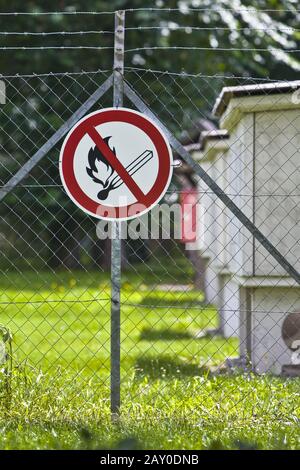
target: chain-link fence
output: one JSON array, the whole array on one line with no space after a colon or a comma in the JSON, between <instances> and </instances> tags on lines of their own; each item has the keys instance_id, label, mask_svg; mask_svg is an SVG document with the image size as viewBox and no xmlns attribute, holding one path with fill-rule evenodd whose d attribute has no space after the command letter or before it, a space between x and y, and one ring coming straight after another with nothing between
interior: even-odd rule
<instances>
[{"instance_id":1,"label":"chain-link fence","mask_svg":"<svg viewBox=\"0 0 300 470\"><path fill-rule=\"evenodd\" d=\"M178 147L174 149L174 174L169 188L160 204L162 214L155 209L145 216L121 224L132 234L122 239L121 315L121 417L148 423L172 422L191 433L203 428L216 437L215 429L221 422L224 432L232 426L245 433L256 426L262 435L271 422L285 428L299 421L298 380L286 377L299 375L298 347L299 335L299 160L299 82L276 81L224 75L198 75L125 67L123 82L170 132L196 163L192 168ZM1 282L2 394L6 414L25 416L32 421L57 419L74 422L106 419L110 409L110 334L111 294L110 265L111 239L104 237L95 220L76 207L65 194L59 177L58 162L64 132L50 145L45 154L16 186L12 179L24 166L83 105L82 115L112 105L112 89L108 88L99 98L96 91L110 78L111 70L91 72L63 73L3 77L6 87L6 103L0 106L1 122L0 170L2 191L0 204ZM194 171L199 165L219 188L215 190ZM124 89L124 107L133 108L132 96ZM242 220L230 202L247 218ZM153 236L153 224L158 228L158 236ZM270 244L262 246L262 236ZM220 198L222 191L229 200Z\"/></svg>"}]
</instances>

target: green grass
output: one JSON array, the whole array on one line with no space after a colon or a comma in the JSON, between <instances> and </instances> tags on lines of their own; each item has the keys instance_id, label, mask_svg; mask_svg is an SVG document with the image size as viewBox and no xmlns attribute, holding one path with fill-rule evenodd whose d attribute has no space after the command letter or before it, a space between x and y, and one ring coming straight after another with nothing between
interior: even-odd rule
<instances>
[{"instance_id":1,"label":"green grass","mask_svg":"<svg viewBox=\"0 0 300 470\"><path fill-rule=\"evenodd\" d=\"M108 276L100 272L50 273L5 273L0 278L1 294L0 323L12 332L13 364L8 378L3 369L0 375L1 404L0 409L0 449L19 448L102 448L113 447L182 449L233 448L300 448L299 415L299 381L241 373L230 374L222 369L225 358L237 356L238 344L236 339L227 340L202 334L206 329L217 327L217 315L214 307L204 307L201 303L201 293L193 290L166 292L158 281L162 277L157 264L148 273L138 270L123 276L122 295L122 414L118 424L111 424L109 411L110 323L110 290ZM174 272L163 278L165 283L173 284ZM180 281L191 282L189 270Z\"/></svg>"}]
</instances>

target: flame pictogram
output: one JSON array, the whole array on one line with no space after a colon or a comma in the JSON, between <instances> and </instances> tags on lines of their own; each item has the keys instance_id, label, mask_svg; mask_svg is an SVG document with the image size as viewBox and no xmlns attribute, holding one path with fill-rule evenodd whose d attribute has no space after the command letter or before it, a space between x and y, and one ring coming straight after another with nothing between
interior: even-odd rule
<instances>
[{"instance_id":1,"label":"flame pictogram","mask_svg":"<svg viewBox=\"0 0 300 470\"><path fill-rule=\"evenodd\" d=\"M97 196L99 200L105 200L111 191L119 187L124 183L104 156L95 145L94 147L89 150L88 157L89 167L86 167L87 173L95 183L100 184L102 187ZM136 158L124 169L132 176L153 158L153 152L150 150L146 150ZM108 147L111 136L110 136L103 139ZM109 147L117 157L115 147Z\"/></svg>"},{"instance_id":2,"label":"flame pictogram","mask_svg":"<svg viewBox=\"0 0 300 470\"><path fill-rule=\"evenodd\" d=\"M110 190L114 188L111 185L111 177L115 172L113 168L110 164L105 157L95 145L94 148L91 148L88 154L89 167L86 168L88 174L93 180L95 182L101 185L103 188L98 194L98 198L101 200L106 199L108 195ZM110 136L103 139L108 146L111 136ZM112 152L116 155L115 147L111 148Z\"/></svg>"}]
</instances>

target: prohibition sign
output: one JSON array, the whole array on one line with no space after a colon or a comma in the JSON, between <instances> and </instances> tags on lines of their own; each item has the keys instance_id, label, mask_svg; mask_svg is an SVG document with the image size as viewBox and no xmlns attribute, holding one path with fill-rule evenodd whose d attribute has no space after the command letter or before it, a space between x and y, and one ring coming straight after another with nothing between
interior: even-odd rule
<instances>
[{"instance_id":1,"label":"prohibition sign","mask_svg":"<svg viewBox=\"0 0 300 470\"><path fill-rule=\"evenodd\" d=\"M87 213L99 219L114 220L121 220L132 219L145 213L155 206L163 196L168 188L172 175L172 154L170 146L165 136L153 121L139 112L125 108L108 108L89 114L80 120L69 132L65 139L60 153L59 166L60 174L63 185L68 195L75 204Z\"/></svg>"}]
</instances>

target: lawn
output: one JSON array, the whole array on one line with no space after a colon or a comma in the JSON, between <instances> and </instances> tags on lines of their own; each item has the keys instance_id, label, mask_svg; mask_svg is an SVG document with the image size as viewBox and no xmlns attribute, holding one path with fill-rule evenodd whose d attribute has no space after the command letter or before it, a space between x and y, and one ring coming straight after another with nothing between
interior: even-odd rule
<instances>
[{"instance_id":1,"label":"lawn","mask_svg":"<svg viewBox=\"0 0 300 470\"><path fill-rule=\"evenodd\" d=\"M202 305L202 293L174 285L174 276L163 277L166 286L161 284L159 268L156 262L148 272L142 272L139 266L122 276L122 409L120 422L111 425L109 409L110 321L110 289L108 276L97 271L83 272L41 272L37 275L32 272L6 272L1 277L0 324L12 333L12 365L5 363L1 373L1 436L0 445L1 449L20 448L140 448L191 449L256 447L261 448L300 448L299 420L300 416L299 381L239 372L231 373L222 366L226 358L238 356L238 339L227 340L205 334L206 329L216 327L218 322L216 308Z\"/></svg>"}]
</instances>

